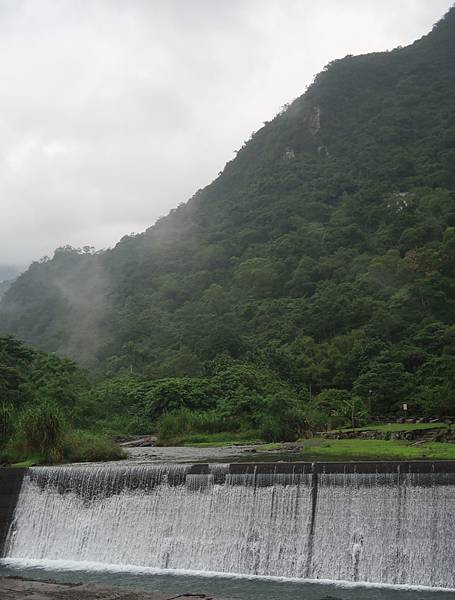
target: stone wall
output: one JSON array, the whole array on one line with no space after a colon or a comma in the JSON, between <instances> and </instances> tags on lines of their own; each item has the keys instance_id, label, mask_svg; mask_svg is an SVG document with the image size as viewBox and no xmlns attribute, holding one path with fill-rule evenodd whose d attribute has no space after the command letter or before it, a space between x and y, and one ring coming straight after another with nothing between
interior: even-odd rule
<instances>
[{"instance_id":1,"label":"stone wall","mask_svg":"<svg viewBox=\"0 0 455 600\"><path fill-rule=\"evenodd\" d=\"M335 430L322 433L321 437L325 439L359 439L382 440L397 440L410 441L433 442L455 443L455 429L441 428L436 428L432 429L423 429L396 431L364 430L365 431L345 431Z\"/></svg>"}]
</instances>

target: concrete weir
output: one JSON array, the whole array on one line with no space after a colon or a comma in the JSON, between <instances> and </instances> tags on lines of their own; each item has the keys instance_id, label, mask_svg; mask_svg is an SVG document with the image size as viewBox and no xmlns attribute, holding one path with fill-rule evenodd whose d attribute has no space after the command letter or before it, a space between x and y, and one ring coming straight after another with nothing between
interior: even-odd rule
<instances>
[{"instance_id":1,"label":"concrete weir","mask_svg":"<svg viewBox=\"0 0 455 600\"><path fill-rule=\"evenodd\" d=\"M20 468L0 468L0 558L4 556L3 552L5 542L17 502L19 495L23 479L26 469Z\"/></svg>"},{"instance_id":2,"label":"concrete weir","mask_svg":"<svg viewBox=\"0 0 455 600\"><path fill-rule=\"evenodd\" d=\"M11 560L62 561L108 565L135 565L148 568L245 574L251 575L455 588L455 461L311 463L153 464L109 464L36 467L23 471L5 470L4 481L10 483L8 506L3 518L3 554ZM8 520L10 525L5 539Z\"/></svg>"},{"instance_id":3,"label":"concrete weir","mask_svg":"<svg viewBox=\"0 0 455 600\"><path fill-rule=\"evenodd\" d=\"M413 473L430 474L455 473L455 461L352 461L350 462L270 462L232 463L228 465L228 473L233 474L249 474L253 473L264 474L323 473L330 474L356 473L361 474ZM204 474L209 473L212 465L208 463L199 463L191 466L187 473L198 474Z\"/></svg>"}]
</instances>

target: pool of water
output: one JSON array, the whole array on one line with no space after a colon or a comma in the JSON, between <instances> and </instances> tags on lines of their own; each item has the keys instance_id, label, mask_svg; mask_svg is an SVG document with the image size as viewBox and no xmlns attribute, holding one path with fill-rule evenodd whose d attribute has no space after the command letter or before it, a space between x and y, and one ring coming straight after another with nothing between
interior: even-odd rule
<instances>
[{"instance_id":1,"label":"pool of water","mask_svg":"<svg viewBox=\"0 0 455 600\"><path fill-rule=\"evenodd\" d=\"M203 594L212 595L227 600L455 600L455 590L433 590L421 588L389 587L361 584L306 581L274 578L206 573L170 571L130 566L103 565L94 563L81 563L66 561L52 561L14 560L5 559L0 561L0 576L21 576L26 578L71 583L104 583L114 586L173 594Z\"/></svg>"}]
</instances>

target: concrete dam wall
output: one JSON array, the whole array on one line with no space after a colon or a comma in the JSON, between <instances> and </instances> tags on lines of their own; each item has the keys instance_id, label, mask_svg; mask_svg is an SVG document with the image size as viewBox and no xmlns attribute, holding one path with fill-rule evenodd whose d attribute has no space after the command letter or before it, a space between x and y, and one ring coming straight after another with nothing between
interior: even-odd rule
<instances>
[{"instance_id":1,"label":"concrete dam wall","mask_svg":"<svg viewBox=\"0 0 455 600\"><path fill-rule=\"evenodd\" d=\"M11 481L8 510L3 516L10 521L2 552L7 558L51 561L64 560L182 570L429 586L455 588L455 462L397 462L393 463L273 463L217 465L189 465L179 464L126 466L122 465L38 467L14 475L13 470L0 481Z\"/></svg>"},{"instance_id":2,"label":"concrete dam wall","mask_svg":"<svg viewBox=\"0 0 455 600\"><path fill-rule=\"evenodd\" d=\"M5 542L13 517L14 511L18 500L23 478L27 469L11 468L0 468L0 557L2 557Z\"/></svg>"}]
</instances>

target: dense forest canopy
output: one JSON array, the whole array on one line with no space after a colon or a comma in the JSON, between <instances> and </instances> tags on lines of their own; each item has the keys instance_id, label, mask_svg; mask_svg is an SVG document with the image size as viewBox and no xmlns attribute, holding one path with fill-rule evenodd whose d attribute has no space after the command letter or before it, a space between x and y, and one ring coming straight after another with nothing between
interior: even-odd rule
<instances>
[{"instance_id":1,"label":"dense forest canopy","mask_svg":"<svg viewBox=\"0 0 455 600\"><path fill-rule=\"evenodd\" d=\"M332 61L308 89L249 139L216 180L142 234L126 236L111 250L59 248L53 256L32 264L6 291L0 305L0 332L13 334L42 349L71 358L90 369L93 386L83 405L102 419L105 412L128 415L132 429L141 429L144 417L152 421L164 413L182 408L220 414L227 419L245 419L255 427L261 414L263 428L281 405L291 421L302 408L349 414L353 406L377 416L397 413L406 401L413 413L442 415L455 413L455 8L451 10L429 34L408 47L384 52Z\"/></svg>"}]
</instances>

